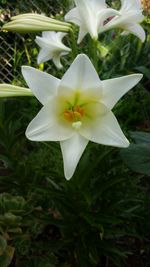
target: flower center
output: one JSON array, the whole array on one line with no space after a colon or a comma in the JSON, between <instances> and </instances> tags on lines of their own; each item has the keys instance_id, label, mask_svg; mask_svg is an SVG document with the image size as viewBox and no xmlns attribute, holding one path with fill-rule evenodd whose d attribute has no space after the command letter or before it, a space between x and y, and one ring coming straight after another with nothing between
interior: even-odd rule
<instances>
[{"instance_id":1,"label":"flower center","mask_svg":"<svg viewBox=\"0 0 150 267\"><path fill-rule=\"evenodd\" d=\"M97 95L97 90L95 91L90 89L82 92L83 91L78 90L74 90L70 91L66 90L66 92L62 90L57 100L58 105L57 108L58 116L62 123L64 123L68 127L72 127L76 130L78 131L81 127L86 127L86 125L95 119L99 114L100 117L103 112L103 105L100 104L100 97L101 96Z\"/></svg>"},{"instance_id":2,"label":"flower center","mask_svg":"<svg viewBox=\"0 0 150 267\"><path fill-rule=\"evenodd\" d=\"M77 105L68 109L65 109L64 114L64 118L68 121L73 123L74 122L82 121L81 120L84 115L85 115L85 111L81 106Z\"/></svg>"}]
</instances>

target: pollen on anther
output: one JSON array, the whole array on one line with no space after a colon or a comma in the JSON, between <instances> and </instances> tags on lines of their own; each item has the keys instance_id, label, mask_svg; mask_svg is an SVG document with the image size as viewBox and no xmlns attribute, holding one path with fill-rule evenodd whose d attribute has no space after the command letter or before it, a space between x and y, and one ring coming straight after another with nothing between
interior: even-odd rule
<instances>
[{"instance_id":1,"label":"pollen on anther","mask_svg":"<svg viewBox=\"0 0 150 267\"><path fill-rule=\"evenodd\" d=\"M79 106L74 106L76 107L72 107L72 109L66 109L64 112L64 117L67 121L72 122L80 121L85 114L85 113L84 109Z\"/></svg>"},{"instance_id":2,"label":"pollen on anther","mask_svg":"<svg viewBox=\"0 0 150 267\"><path fill-rule=\"evenodd\" d=\"M64 116L66 120L71 122L74 121L74 112L71 110L65 110L64 112Z\"/></svg>"}]
</instances>

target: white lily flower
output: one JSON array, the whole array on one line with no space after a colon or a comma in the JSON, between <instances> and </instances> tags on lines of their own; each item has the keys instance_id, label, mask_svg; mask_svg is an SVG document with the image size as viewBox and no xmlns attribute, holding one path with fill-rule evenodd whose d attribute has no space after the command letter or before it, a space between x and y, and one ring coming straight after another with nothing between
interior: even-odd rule
<instances>
[{"instance_id":1,"label":"white lily flower","mask_svg":"<svg viewBox=\"0 0 150 267\"><path fill-rule=\"evenodd\" d=\"M60 57L67 54L71 51L71 49L64 45L62 42L63 37L67 34L66 33L60 32L53 32L47 31L42 33L42 37L36 36L35 42L39 45L41 49L38 55L38 56L37 60L38 64L45 62L51 59L52 59L57 68L62 68L62 65L60 61Z\"/></svg>"},{"instance_id":2,"label":"white lily flower","mask_svg":"<svg viewBox=\"0 0 150 267\"><path fill-rule=\"evenodd\" d=\"M145 39L145 32L143 28L138 24L143 21L144 17L144 16L142 13L142 7L141 0L121 0L121 9L119 10L117 15L115 16L109 21L106 24L99 28L99 33L106 31L113 28L121 28L124 30L122 34L126 34L131 33L135 35L139 38L140 38L143 43Z\"/></svg>"},{"instance_id":3,"label":"white lily flower","mask_svg":"<svg viewBox=\"0 0 150 267\"><path fill-rule=\"evenodd\" d=\"M120 98L128 91L139 82L142 77L142 74L135 74L113 79L101 81L94 67L88 57L80 53L64 75L61 80L41 71L28 66L22 66L22 73L29 87L37 98L43 105L43 107L34 119L32 120L27 128L26 133L27 138L34 141L60 141L61 148L63 156L65 177L69 180L72 176L83 152L88 144L89 140L100 144L121 147L128 147L129 143L122 131L114 115L111 110Z\"/></svg>"},{"instance_id":4,"label":"white lily flower","mask_svg":"<svg viewBox=\"0 0 150 267\"><path fill-rule=\"evenodd\" d=\"M110 16L116 15L117 11L113 9L107 7L105 0L74 0L76 7L69 11L65 16L65 20L77 24L80 28L79 32L78 41L76 42L80 43L86 34L89 33L93 39L97 39L98 37L99 28L101 24L101 18L102 16L103 20L107 19Z\"/></svg>"}]
</instances>

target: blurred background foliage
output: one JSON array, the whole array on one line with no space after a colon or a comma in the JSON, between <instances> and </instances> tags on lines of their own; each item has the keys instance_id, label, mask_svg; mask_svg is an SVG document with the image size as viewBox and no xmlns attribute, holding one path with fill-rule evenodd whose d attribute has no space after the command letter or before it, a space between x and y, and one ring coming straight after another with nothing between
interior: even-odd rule
<instances>
[{"instance_id":1,"label":"blurred background foliage","mask_svg":"<svg viewBox=\"0 0 150 267\"><path fill-rule=\"evenodd\" d=\"M149 180L150 172L150 42L149 23L148 25L147 17L143 25L147 34L146 41L142 44L137 38L132 35L121 37L119 30L113 30L99 36L100 42L97 55L98 61L98 71L102 80L138 72L144 73L143 80L117 104L114 111L121 125L132 144L128 149L120 149L102 146L90 143L86 149L78 166L73 178L68 182L64 179L63 172L62 159L59 144L49 142L36 143L28 141L23 134L28 124L41 107L36 99L31 97L0 99L0 267L113 267L117 266L124 267L150 267L150 184ZM35 35L23 35L1 32L0 41L0 76L1 82L10 82L18 85L25 86L20 69L21 65L31 65L46 71L60 78L72 61L75 53L85 52L92 60L94 49L88 35L73 53L62 60L65 69L57 71L52 62L45 63L38 66L36 62L36 57L38 53L38 48L34 42ZM0 10L1 25L13 15L28 12L35 12L42 13L62 19L66 11L72 7L72 1L32 0L17 1L11 0L0 0ZM72 37L68 36L65 40L66 44L72 47ZM107 1L119 8L119 1ZM77 36L77 28L75 28L75 40Z\"/></svg>"}]
</instances>

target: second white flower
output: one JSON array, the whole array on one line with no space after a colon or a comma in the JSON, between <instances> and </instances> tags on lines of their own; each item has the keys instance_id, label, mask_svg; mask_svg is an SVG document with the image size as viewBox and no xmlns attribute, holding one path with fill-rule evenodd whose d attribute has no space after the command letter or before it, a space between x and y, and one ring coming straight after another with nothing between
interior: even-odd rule
<instances>
[{"instance_id":1,"label":"second white flower","mask_svg":"<svg viewBox=\"0 0 150 267\"><path fill-rule=\"evenodd\" d=\"M42 33L42 37L37 36L35 40L35 42L39 45L41 49L38 55L38 56L37 60L38 64L45 62L49 60L53 60L54 63L58 69L62 68L62 65L60 61L60 57L67 54L72 50L62 43L62 41L63 37L67 34L66 33L58 32L53 32L47 31Z\"/></svg>"}]
</instances>

